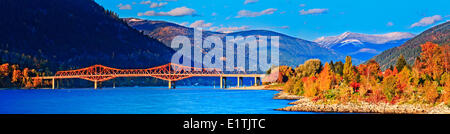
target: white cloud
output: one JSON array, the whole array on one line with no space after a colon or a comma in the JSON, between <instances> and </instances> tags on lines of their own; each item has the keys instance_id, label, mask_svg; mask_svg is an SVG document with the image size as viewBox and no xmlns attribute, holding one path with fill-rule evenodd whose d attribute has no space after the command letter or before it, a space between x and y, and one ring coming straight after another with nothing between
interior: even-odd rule
<instances>
[{"instance_id":1,"label":"white cloud","mask_svg":"<svg viewBox=\"0 0 450 134\"><path fill-rule=\"evenodd\" d=\"M149 11L142 13L138 13L138 16L181 16L194 15L196 11L194 9L188 8L184 6L183 7L179 7L171 10L168 12L161 12Z\"/></svg>"},{"instance_id":2,"label":"white cloud","mask_svg":"<svg viewBox=\"0 0 450 134\"><path fill-rule=\"evenodd\" d=\"M327 11L329 10L325 8L321 9L317 8L318 9L310 9L305 11L303 8L301 11L298 12L302 15L315 14L320 14L329 12Z\"/></svg>"},{"instance_id":3,"label":"white cloud","mask_svg":"<svg viewBox=\"0 0 450 134\"><path fill-rule=\"evenodd\" d=\"M394 23L393 22L389 22L385 25L388 26L389 26L389 27L394 25Z\"/></svg>"},{"instance_id":4,"label":"white cloud","mask_svg":"<svg viewBox=\"0 0 450 134\"><path fill-rule=\"evenodd\" d=\"M147 11L143 13L138 13L138 16L157 16L157 13L154 11Z\"/></svg>"},{"instance_id":5,"label":"white cloud","mask_svg":"<svg viewBox=\"0 0 450 134\"><path fill-rule=\"evenodd\" d=\"M249 26L243 26L239 27L225 27L219 28L216 30L217 32L230 33L236 31L244 30L249 29Z\"/></svg>"},{"instance_id":6,"label":"white cloud","mask_svg":"<svg viewBox=\"0 0 450 134\"><path fill-rule=\"evenodd\" d=\"M149 0L147 1L141 1L140 4L150 4L152 2Z\"/></svg>"},{"instance_id":7,"label":"white cloud","mask_svg":"<svg viewBox=\"0 0 450 134\"><path fill-rule=\"evenodd\" d=\"M210 15L212 16L216 16L218 14L214 12Z\"/></svg>"},{"instance_id":8,"label":"white cloud","mask_svg":"<svg viewBox=\"0 0 450 134\"><path fill-rule=\"evenodd\" d=\"M236 18L247 17L255 17L263 15L268 15L272 14L276 11L278 10L274 8L270 8L259 12L254 12L247 10L242 10L238 12L238 16L236 16Z\"/></svg>"},{"instance_id":9,"label":"white cloud","mask_svg":"<svg viewBox=\"0 0 450 134\"><path fill-rule=\"evenodd\" d=\"M150 8L153 8L162 7L168 4L168 2L162 2L158 3L152 3L150 6Z\"/></svg>"},{"instance_id":10,"label":"white cloud","mask_svg":"<svg viewBox=\"0 0 450 134\"><path fill-rule=\"evenodd\" d=\"M200 20L196 21L189 26L192 27L198 27L205 28L213 26L212 25L212 23L205 23L205 21L203 20Z\"/></svg>"},{"instance_id":11,"label":"white cloud","mask_svg":"<svg viewBox=\"0 0 450 134\"><path fill-rule=\"evenodd\" d=\"M303 7L307 6L305 5L307 4L301 4L298 6Z\"/></svg>"},{"instance_id":12,"label":"white cloud","mask_svg":"<svg viewBox=\"0 0 450 134\"><path fill-rule=\"evenodd\" d=\"M123 5L121 2L119 5L116 6L119 7L120 10L131 10L132 8L130 4Z\"/></svg>"},{"instance_id":13,"label":"white cloud","mask_svg":"<svg viewBox=\"0 0 450 134\"><path fill-rule=\"evenodd\" d=\"M245 0L244 2L245 6L246 4L255 3L259 1L260 0Z\"/></svg>"},{"instance_id":14,"label":"white cloud","mask_svg":"<svg viewBox=\"0 0 450 134\"><path fill-rule=\"evenodd\" d=\"M435 16L425 17L420 20L420 21L415 23L410 26L410 28L425 26L427 26L435 23L442 20L443 18L439 15L433 15Z\"/></svg>"}]
</instances>

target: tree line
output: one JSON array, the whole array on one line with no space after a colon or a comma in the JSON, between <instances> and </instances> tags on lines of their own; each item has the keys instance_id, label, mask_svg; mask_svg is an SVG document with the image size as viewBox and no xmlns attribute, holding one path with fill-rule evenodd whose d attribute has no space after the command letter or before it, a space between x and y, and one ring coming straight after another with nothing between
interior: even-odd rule
<instances>
[{"instance_id":1,"label":"tree line","mask_svg":"<svg viewBox=\"0 0 450 134\"><path fill-rule=\"evenodd\" d=\"M39 79L32 79L32 77L37 77L45 75L45 73L40 72L34 69L24 68L22 69L16 64L3 63L2 65L0 62L0 88L9 88L13 87L18 88L36 88L43 87L41 86L49 83L43 83L43 81Z\"/></svg>"},{"instance_id":2,"label":"tree line","mask_svg":"<svg viewBox=\"0 0 450 134\"><path fill-rule=\"evenodd\" d=\"M284 92L295 95L300 95L311 98L315 101L319 101L329 103L337 103L355 101L377 102L402 103L437 104L444 103L450 106L450 74L448 71L450 68L450 50L449 45L444 45L440 46L431 42L427 42L421 45L422 51L412 66L407 63L403 55L399 56L396 64L383 71L380 69L380 65L373 59L364 64L356 66L352 65L352 61L350 56L346 57L345 62L327 62L323 65L321 61L317 59L311 59L293 69L287 66L279 66L279 78L277 82L285 83L284 88Z\"/></svg>"}]
</instances>

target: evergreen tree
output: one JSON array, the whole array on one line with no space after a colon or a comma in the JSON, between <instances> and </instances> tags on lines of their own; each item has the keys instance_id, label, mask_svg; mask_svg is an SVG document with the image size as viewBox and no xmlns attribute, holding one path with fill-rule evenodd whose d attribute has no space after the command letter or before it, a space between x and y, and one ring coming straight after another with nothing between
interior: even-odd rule
<instances>
[{"instance_id":1,"label":"evergreen tree","mask_svg":"<svg viewBox=\"0 0 450 134\"><path fill-rule=\"evenodd\" d=\"M344 63L341 62L343 61L339 61L335 63L333 69L334 67L333 72L342 76L343 75L343 71Z\"/></svg>"},{"instance_id":2,"label":"evergreen tree","mask_svg":"<svg viewBox=\"0 0 450 134\"><path fill-rule=\"evenodd\" d=\"M391 64L388 69L392 71L393 69L394 71L394 68Z\"/></svg>"},{"instance_id":3,"label":"evergreen tree","mask_svg":"<svg viewBox=\"0 0 450 134\"><path fill-rule=\"evenodd\" d=\"M408 65L403 55L401 54L398 59L396 64L396 68L400 71L404 69L403 68L406 66L408 66Z\"/></svg>"}]
</instances>

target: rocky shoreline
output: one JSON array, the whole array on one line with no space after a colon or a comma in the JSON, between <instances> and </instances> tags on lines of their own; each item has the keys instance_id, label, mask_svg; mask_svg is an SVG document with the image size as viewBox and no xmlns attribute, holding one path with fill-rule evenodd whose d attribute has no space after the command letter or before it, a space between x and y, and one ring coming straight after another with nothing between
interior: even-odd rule
<instances>
[{"instance_id":1,"label":"rocky shoreline","mask_svg":"<svg viewBox=\"0 0 450 134\"><path fill-rule=\"evenodd\" d=\"M278 99L293 100L297 100L305 98L302 96L292 95L282 92L279 93L275 94L276 95L272 98L274 99Z\"/></svg>"},{"instance_id":2,"label":"rocky shoreline","mask_svg":"<svg viewBox=\"0 0 450 134\"><path fill-rule=\"evenodd\" d=\"M371 113L392 114L450 114L450 108L444 104L440 104L435 106L423 105L401 104L396 104L382 103L374 104L366 102L350 103L330 104L326 104L315 102L307 98L302 96L290 95L286 93L281 92L277 94L276 93L274 99L282 99L297 100L297 101L289 103L294 106L289 106L284 108L276 109L282 111L295 111L312 112L316 112L349 113Z\"/></svg>"}]
</instances>

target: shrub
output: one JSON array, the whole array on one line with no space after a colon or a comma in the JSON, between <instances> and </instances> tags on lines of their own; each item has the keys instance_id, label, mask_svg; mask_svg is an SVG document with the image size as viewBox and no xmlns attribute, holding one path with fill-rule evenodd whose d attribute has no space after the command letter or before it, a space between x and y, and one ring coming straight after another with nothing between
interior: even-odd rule
<instances>
[{"instance_id":1,"label":"shrub","mask_svg":"<svg viewBox=\"0 0 450 134\"><path fill-rule=\"evenodd\" d=\"M331 89L326 91L324 97L325 95L325 99L329 100L333 100L336 99L338 92L339 91L335 89Z\"/></svg>"},{"instance_id":2,"label":"shrub","mask_svg":"<svg viewBox=\"0 0 450 134\"><path fill-rule=\"evenodd\" d=\"M343 83L342 83L337 90L338 90L338 95L337 97L340 101L345 102L349 101L350 100L353 93L353 89L347 85Z\"/></svg>"}]
</instances>

